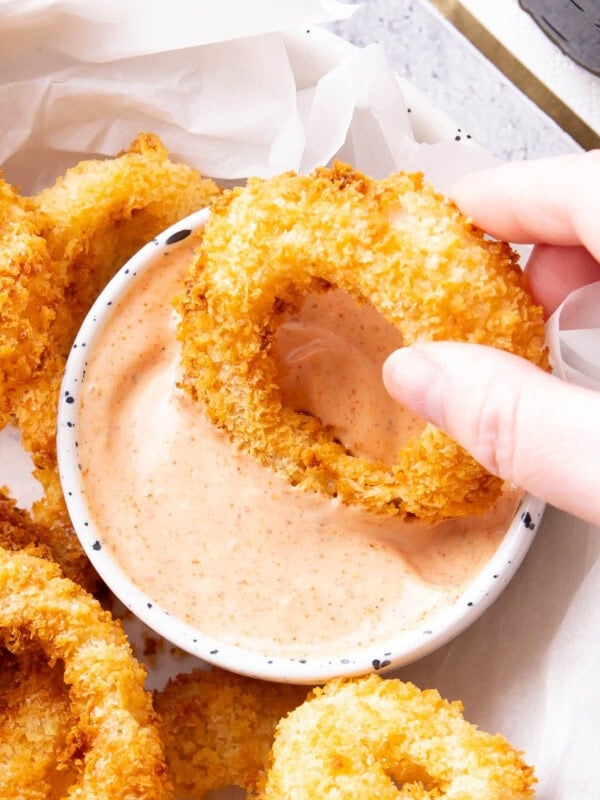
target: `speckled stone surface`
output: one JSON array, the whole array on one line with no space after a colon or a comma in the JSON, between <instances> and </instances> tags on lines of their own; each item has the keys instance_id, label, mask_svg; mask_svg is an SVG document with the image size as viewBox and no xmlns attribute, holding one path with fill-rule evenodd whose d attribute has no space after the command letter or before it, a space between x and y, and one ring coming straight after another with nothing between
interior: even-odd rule
<instances>
[{"instance_id":1,"label":"speckled stone surface","mask_svg":"<svg viewBox=\"0 0 600 800\"><path fill-rule=\"evenodd\" d=\"M330 30L360 46L375 42L382 42L396 72L410 81L473 135L474 139L498 157L509 160L541 157L580 150L579 145L508 80L427 2L411 0L362 0L359 9L349 20L332 24Z\"/></svg>"}]
</instances>

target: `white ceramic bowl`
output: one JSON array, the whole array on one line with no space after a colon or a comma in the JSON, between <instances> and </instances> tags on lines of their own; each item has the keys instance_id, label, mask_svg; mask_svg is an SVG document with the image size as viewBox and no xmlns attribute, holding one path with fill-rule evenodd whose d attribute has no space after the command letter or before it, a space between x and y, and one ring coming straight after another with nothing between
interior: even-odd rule
<instances>
[{"instance_id":1,"label":"white ceramic bowl","mask_svg":"<svg viewBox=\"0 0 600 800\"><path fill-rule=\"evenodd\" d=\"M427 619L420 627L390 638L385 645L366 646L347 652L333 652L318 658L291 659L280 655L233 646L206 635L160 607L151 593L151 587L139 588L124 573L103 542L90 511L78 462L78 415L87 359L95 347L100 330L121 296L143 277L144 272L178 240L205 224L208 212L201 211L183 220L161 234L132 258L120 271L101 294L88 315L77 337L67 364L58 415L58 446L60 475L69 511L76 531L84 549L99 574L116 596L143 622L168 641L203 660L237 672L273 680L314 683L339 675L352 675L374 670L386 672L414 661L430 653L455 637L475 620L505 588L528 550L545 505L535 498L525 496L493 557L456 601L442 612Z\"/></svg>"}]
</instances>

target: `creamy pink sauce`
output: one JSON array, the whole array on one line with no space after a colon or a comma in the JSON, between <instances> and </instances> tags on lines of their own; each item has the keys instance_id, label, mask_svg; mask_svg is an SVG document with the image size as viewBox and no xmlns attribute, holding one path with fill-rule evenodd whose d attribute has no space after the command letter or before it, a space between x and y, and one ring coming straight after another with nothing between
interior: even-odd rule
<instances>
[{"instance_id":1,"label":"creamy pink sauce","mask_svg":"<svg viewBox=\"0 0 600 800\"><path fill-rule=\"evenodd\" d=\"M295 657L321 654L331 642L342 648L386 641L394 632L413 629L453 602L495 551L514 512L517 496L508 492L486 516L431 525L376 515L294 487L232 445L227 436L209 423L201 406L176 387L180 372L175 313L171 306L191 251L184 242L143 275L116 307L89 356L79 419L79 453L87 501L104 544L131 579L173 615L222 640L256 650ZM339 291L308 298L299 314L286 320L274 347L285 403L317 414L351 451L392 461L395 452L422 424L394 404L381 383L381 364L388 353L400 344L399 335L369 306L360 307Z\"/></svg>"}]
</instances>

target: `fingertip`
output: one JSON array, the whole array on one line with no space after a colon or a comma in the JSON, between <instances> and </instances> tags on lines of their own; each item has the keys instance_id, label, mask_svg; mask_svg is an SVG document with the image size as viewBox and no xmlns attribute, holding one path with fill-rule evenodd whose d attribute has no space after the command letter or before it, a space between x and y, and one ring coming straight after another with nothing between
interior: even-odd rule
<instances>
[{"instance_id":1,"label":"fingertip","mask_svg":"<svg viewBox=\"0 0 600 800\"><path fill-rule=\"evenodd\" d=\"M477 210L477 206L479 202L482 188L485 189L486 183L486 176L490 174L491 169L488 168L480 170L475 170L467 173L456 180L451 186L449 192L449 196L466 215L470 216Z\"/></svg>"},{"instance_id":2,"label":"fingertip","mask_svg":"<svg viewBox=\"0 0 600 800\"><path fill-rule=\"evenodd\" d=\"M404 351L408 348L403 348L393 352L388 356L383 365L382 370L384 384L387 390L394 399L397 392L398 378L402 372L405 359Z\"/></svg>"},{"instance_id":3,"label":"fingertip","mask_svg":"<svg viewBox=\"0 0 600 800\"><path fill-rule=\"evenodd\" d=\"M427 357L423 351L417 346L402 348L390 354L383 366L383 381L388 392L396 402L409 408L420 417L426 419L434 424L439 424L441 414L442 392L442 372L437 363Z\"/></svg>"},{"instance_id":4,"label":"fingertip","mask_svg":"<svg viewBox=\"0 0 600 800\"><path fill-rule=\"evenodd\" d=\"M564 509L598 524L600 520L597 468L600 439L600 393L567 384L514 354L481 345L458 342L427 342L403 348L390 354L383 367L384 382L392 397L441 429L473 455L476 460L491 472Z\"/></svg>"}]
</instances>

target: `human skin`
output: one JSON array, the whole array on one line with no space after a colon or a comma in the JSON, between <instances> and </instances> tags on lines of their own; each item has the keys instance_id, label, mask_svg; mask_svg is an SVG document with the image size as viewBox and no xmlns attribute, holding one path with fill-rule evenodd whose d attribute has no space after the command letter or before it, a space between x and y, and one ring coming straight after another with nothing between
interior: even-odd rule
<instances>
[{"instance_id":1,"label":"human skin","mask_svg":"<svg viewBox=\"0 0 600 800\"><path fill-rule=\"evenodd\" d=\"M438 426L466 448L490 472L516 484L544 500L600 526L600 392L568 384L513 355L482 346L452 342L432 342L406 347L392 353L383 366L384 384L394 399ZM526 268L532 294L548 316L571 291L600 279L600 150L587 153L509 164L468 174L453 186L451 196L464 213L492 236L510 241L536 245Z\"/></svg>"}]
</instances>

